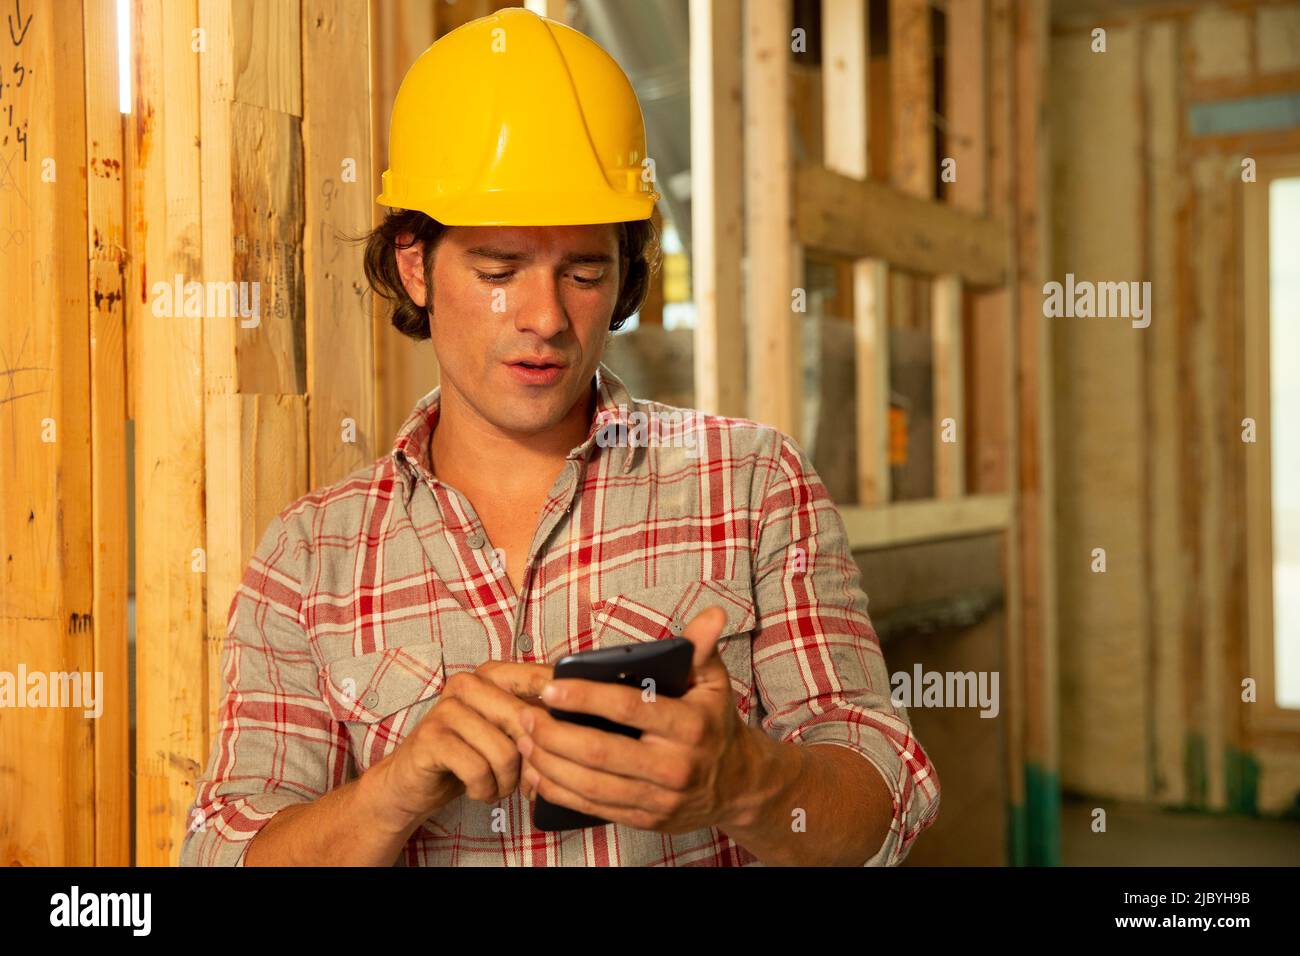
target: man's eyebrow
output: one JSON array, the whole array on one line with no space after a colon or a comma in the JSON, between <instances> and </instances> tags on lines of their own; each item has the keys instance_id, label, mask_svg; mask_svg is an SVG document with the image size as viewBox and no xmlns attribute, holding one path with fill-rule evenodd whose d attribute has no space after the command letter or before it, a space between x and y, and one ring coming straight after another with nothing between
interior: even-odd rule
<instances>
[{"instance_id":1,"label":"man's eyebrow","mask_svg":"<svg viewBox=\"0 0 1300 956\"><path fill-rule=\"evenodd\" d=\"M493 259L510 262L520 262L527 261L530 257L525 253L508 249L488 246L477 246L466 250L466 255ZM562 264L611 264L615 261L612 256L607 253L593 252L577 252L568 254L561 259Z\"/></svg>"}]
</instances>

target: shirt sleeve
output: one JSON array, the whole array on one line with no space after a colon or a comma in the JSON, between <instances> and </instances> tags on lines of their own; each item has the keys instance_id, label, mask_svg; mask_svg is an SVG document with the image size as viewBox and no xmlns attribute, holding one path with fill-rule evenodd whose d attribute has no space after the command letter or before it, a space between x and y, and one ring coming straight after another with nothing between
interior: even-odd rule
<instances>
[{"instance_id":1,"label":"shirt sleeve","mask_svg":"<svg viewBox=\"0 0 1300 956\"><path fill-rule=\"evenodd\" d=\"M759 499L760 516L754 573L757 622L753 646L753 668L763 710L762 727L768 735L784 742L837 744L857 752L881 774L893 798L893 819L882 845L865 865L895 865L902 861L917 837L937 818L940 794L939 776L912 732L905 708L892 704L887 666L867 611L868 599L860 584L860 571L850 551L844 523L810 459L788 436L776 431L773 471Z\"/></svg>"},{"instance_id":2,"label":"shirt sleeve","mask_svg":"<svg viewBox=\"0 0 1300 956\"><path fill-rule=\"evenodd\" d=\"M241 866L253 838L275 813L290 805L313 801L345 779L350 758L344 730L332 717L320 691L319 669L310 650L301 616L301 593L306 545L296 540L280 516L271 522L247 568L230 607L226 638L222 652L223 696L208 770L196 787L196 799L181 852L181 866Z\"/></svg>"}]
</instances>

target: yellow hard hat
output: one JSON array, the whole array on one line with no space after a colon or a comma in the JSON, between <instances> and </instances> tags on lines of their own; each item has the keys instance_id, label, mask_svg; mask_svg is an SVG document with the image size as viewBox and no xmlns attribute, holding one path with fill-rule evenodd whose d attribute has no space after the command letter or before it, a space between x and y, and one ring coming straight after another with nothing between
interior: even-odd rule
<instances>
[{"instance_id":1,"label":"yellow hard hat","mask_svg":"<svg viewBox=\"0 0 1300 956\"><path fill-rule=\"evenodd\" d=\"M658 197L646 158L645 131L640 107L630 81L610 54L581 32L522 8L507 8L462 25L434 42L407 71L395 98L390 125L389 167L382 175L381 205L421 211L446 225L568 225L649 219Z\"/></svg>"}]
</instances>

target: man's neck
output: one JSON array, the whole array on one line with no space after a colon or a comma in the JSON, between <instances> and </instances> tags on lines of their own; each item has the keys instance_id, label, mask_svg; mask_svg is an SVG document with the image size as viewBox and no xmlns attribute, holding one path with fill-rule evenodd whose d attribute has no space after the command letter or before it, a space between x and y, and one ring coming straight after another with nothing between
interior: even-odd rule
<instances>
[{"instance_id":1,"label":"man's neck","mask_svg":"<svg viewBox=\"0 0 1300 956\"><path fill-rule=\"evenodd\" d=\"M595 411L596 395L594 387L589 388L586 401L577 402L564 419L545 432L518 436L502 430L480 416L456 390L444 388L441 394L438 420L430 439L431 471L441 480L465 492L489 485L498 495L533 494L540 483L549 488L571 450L587 438Z\"/></svg>"}]
</instances>

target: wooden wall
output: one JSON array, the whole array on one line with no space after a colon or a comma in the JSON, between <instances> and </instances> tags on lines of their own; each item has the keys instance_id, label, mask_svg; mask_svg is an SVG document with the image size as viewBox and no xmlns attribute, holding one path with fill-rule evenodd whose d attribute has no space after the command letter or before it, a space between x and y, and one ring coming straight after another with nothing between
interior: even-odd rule
<instances>
[{"instance_id":1,"label":"wooden wall","mask_svg":"<svg viewBox=\"0 0 1300 956\"><path fill-rule=\"evenodd\" d=\"M1247 649L1245 470L1251 447L1240 440L1244 416L1242 217L1244 191L1263 187L1242 180L1241 160L1253 156L1263 170L1276 157L1300 155L1300 129L1264 131L1226 136L1195 136L1188 120L1191 106L1272 92L1300 92L1300 3L1161 5L1142 13L1064 16L1052 38L1052 278L1152 282L1151 326L1134 329L1127 319L1054 318L1055 459L1059 481L1059 573L1062 689L1062 770L1065 787L1091 795L1250 812L1283 810L1300 789L1300 750L1295 739L1252 740L1240 680L1253 673ZM1106 548L1107 572L1091 571L1093 548ZM1106 52L1092 52L1093 29L1106 29Z\"/></svg>"}]
</instances>

